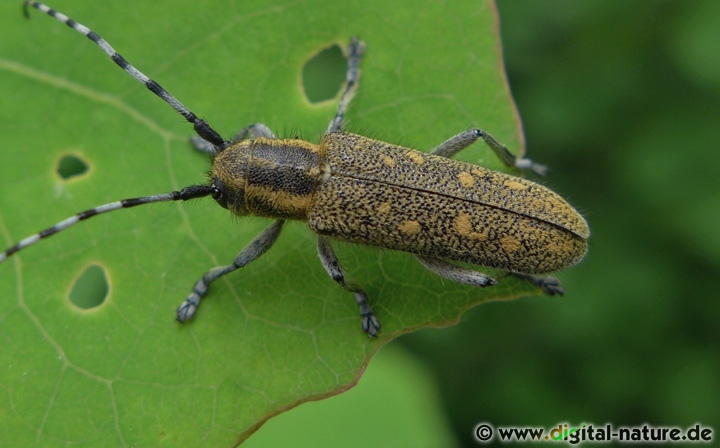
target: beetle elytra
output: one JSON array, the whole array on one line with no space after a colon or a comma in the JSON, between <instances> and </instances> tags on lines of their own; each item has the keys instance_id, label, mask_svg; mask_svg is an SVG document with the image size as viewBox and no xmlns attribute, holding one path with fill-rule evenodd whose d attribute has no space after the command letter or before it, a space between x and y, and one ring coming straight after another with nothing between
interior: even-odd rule
<instances>
[{"instance_id":1,"label":"beetle elytra","mask_svg":"<svg viewBox=\"0 0 720 448\"><path fill-rule=\"evenodd\" d=\"M543 276L579 262L586 254L589 229L583 217L560 196L538 183L450 158L482 139L506 165L543 174L545 168L525 158L518 158L492 136L480 129L471 129L450 138L428 154L343 131L343 118L358 85L360 61L365 45L354 37L347 48L348 63L345 86L334 118L318 144L298 139L280 139L264 124L251 124L230 140L223 139L206 121L200 119L167 91L130 64L95 32L41 3L28 0L24 3L59 20L96 43L115 63L167 103L192 124L199 137L192 138L195 148L210 155L212 162L211 178L208 185L193 185L174 192L117 201L83 211L22 240L0 254L0 264L11 255L78 222L106 212L154 202L177 201L210 196L235 215L257 215L275 220L243 249L231 264L208 270L195 284L191 293L177 309L177 321L191 320L211 284L222 276L249 264L269 249L278 238L286 220L302 220L318 237L317 252L324 268L333 280L354 296L360 309L362 331L374 338L381 325L371 309L365 291L348 281L329 241L338 240L412 253L425 268L451 281L483 287L495 284L496 280L479 271L453 263L457 262L499 269L532 282L549 295L564 293L557 279Z\"/></svg>"}]
</instances>

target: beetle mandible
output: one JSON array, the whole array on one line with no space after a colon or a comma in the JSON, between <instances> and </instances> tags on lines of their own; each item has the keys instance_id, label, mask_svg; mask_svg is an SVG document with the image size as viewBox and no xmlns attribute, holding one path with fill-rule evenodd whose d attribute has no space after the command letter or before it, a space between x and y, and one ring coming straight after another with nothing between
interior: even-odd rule
<instances>
[{"instance_id":1,"label":"beetle mandible","mask_svg":"<svg viewBox=\"0 0 720 448\"><path fill-rule=\"evenodd\" d=\"M499 269L532 282L549 295L564 293L557 278L542 276L578 263L586 254L589 229L583 217L558 194L529 180L455 160L450 158L482 139L506 165L543 174L546 168L525 158L515 157L505 146L483 130L471 129L446 140L429 154L343 131L343 118L357 87L364 44L354 37L347 47L348 61L345 86L334 118L318 145L299 139L279 139L267 126L257 123L246 127L231 140L224 140L207 122L199 118L154 81L131 65L95 32L39 2L26 0L24 4L46 13L92 40L120 67L191 122L199 136L192 139L195 148L210 155L212 162L210 185L193 185L174 192L118 201L83 211L22 240L0 254L0 264L14 253L86 219L102 213L149 203L184 200L212 196L220 206L239 216L251 214L276 220L239 253L232 264L208 270L195 284L191 293L177 309L177 321L184 322L192 318L211 284L220 277L249 264L269 249L276 241L286 220L302 220L318 237L318 255L329 276L355 297L360 310L362 331L373 338L381 327L362 289L348 281L329 241L333 239L413 253L423 266L438 275L455 282L483 287L495 284L496 280L481 272L452 263L459 262Z\"/></svg>"}]
</instances>

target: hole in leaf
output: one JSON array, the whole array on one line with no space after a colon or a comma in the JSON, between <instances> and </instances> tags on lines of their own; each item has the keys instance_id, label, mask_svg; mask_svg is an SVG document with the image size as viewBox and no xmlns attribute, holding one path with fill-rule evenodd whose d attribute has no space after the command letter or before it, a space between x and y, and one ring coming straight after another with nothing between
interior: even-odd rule
<instances>
[{"instance_id":1,"label":"hole in leaf","mask_svg":"<svg viewBox=\"0 0 720 448\"><path fill-rule=\"evenodd\" d=\"M108 294L109 286L104 269L98 265L90 265L78 278L72 288L69 295L70 300L73 304L82 309L90 309L100 306L105 300Z\"/></svg>"},{"instance_id":2,"label":"hole in leaf","mask_svg":"<svg viewBox=\"0 0 720 448\"><path fill-rule=\"evenodd\" d=\"M58 161L57 172L61 178L66 180L73 177L79 176L88 171L88 164L78 156L70 154L71 155L65 155Z\"/></svg>"},{"instance_id":3,"label":"hole in leaf","mask_svg":"<svg viewBox=\"0 0 720 448\"><path fill-rule=\"evenodd\" d=\"M311 103L317 103L329 100L335 97L343 85L345 80L347 61L339 45L333 45L321 51L307 62L303 68L302 77L303 88L306 96Z\"/></svg>"}]
</instances>

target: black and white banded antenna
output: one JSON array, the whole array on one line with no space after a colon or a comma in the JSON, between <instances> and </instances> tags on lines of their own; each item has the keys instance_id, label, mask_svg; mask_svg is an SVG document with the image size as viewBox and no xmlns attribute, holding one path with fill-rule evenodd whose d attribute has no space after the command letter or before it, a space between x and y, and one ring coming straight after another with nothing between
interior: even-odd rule
<instances>
[{"instance_id":1,"label":"black and white banded antenna","mask_svg":"<svg viewBox=\"0 0 720 448\"><path fill-rule=\"evenodd\" d=\"M136 198L122 200L102 205L83 211L63 220L48 228L25 238L14 245L10 247L0 254L0 264L2 264L8 257L25 248L34 244L43 239L53 235L70 227L79 222L100 214L122 209L150 203L174 201L186 201L192 199L199 198L211 195L217 199L221 193L215 186L196 185L194 186L186 187L178 191Z\"/></svg>"},{"instance_id":2,"label":"black and white banded antenna","mask_svg":"<svg viewBox=\"0 0 720 448\"><path fill-rule=\"evenodd\" d=\"M117 65L134 78L143 84L152 92L172 107L189 122L191 123L199 136L216 147L216 153L223 150L231 143L222 138L206 121L199 118L178 100L155 81L151 79L128 62L103 38L87 27L42 3L36 1L24 0L23 9L25 17L29 18L28 6L31 6L65 24L69 27L88 38L103 50L112 60Z\"/></svg>"},{"instance_id":3,"label":"black and white banded antenna","mask_svg":"<svg viewBox=\"0 0 720 448\"><path fill-rule=\"evenodd\" d=\"M142 83L151 91L171 106L189 122L192 123L199 136L214 146L217 152L221 151L230 145L207 122L199 118L157 83L149 78L130 64L108 44L105 40L85 26L39 2L26 0L24 4L24 12L27 17L29 5L47 14L87 37L101 48L120 67L134 78ZM79 222L104 213L150 203L174 201L184 201L208 196L212 196L217 200L222 194L216 186L198 185L193 185L177 191L117 201L95 207L81 212L65 219L46 229L27 237L0 253L0 264L13 254L74 225Z\"/></svg>"}]
</instances>

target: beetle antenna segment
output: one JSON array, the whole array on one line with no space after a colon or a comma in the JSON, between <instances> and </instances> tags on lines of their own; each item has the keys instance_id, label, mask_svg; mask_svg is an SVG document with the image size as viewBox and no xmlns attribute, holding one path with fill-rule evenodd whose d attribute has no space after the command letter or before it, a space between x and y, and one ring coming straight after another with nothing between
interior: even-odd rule
<instances>
[{"instance_id":1,"label":"beetle antenna segment","mask_svg":"<svg viewBox=\"0 0 720 448\"><path fill-rule=\"evenodd\" d=\"M185 201L191 199L203 197L210 195L217 197L220 193L218 189L212 186L197 185L184 188L179 191L130 199L126 199L106 204L81 212L66 219L38 233L32 235L22 240L9 248L0 254L0 264L4 262L8 257L21 250L36 243L41 240L68 228L79 222L103 213L150 203L172 201Z\"/></svg>"},{"instance_id":2,"label":"beetle antenna segment","mask_svg":"<svg viewBox=\"0 0 720 448\"><path fill-rule=\"evenodd\" d=\"M341 97L336 114L328 128L327 133L333 133L342 131L344 115L357 89L360 73L359 66L360 60L365 48L365 44L356 37L352 37L351 41L347 48L348 58L346 77L345 88Z\"/></svg>"},{"instance_id":3,"label":"beetle antenna segment","mask_svg":"<svg viewBox=\"0 0 720 448\"><path fill-rule=\"evenodd\" d=\"M29 18L28 7L29 5L65 24L74 30L84 35L101 48L117 65L134 78L145 85L148 89L172 107L189 122L193 125L199 136L215 145L221 151L229 146L229 142L225 141L206 121L199 118L179 101L156 82L130 64L105 40L92 30L44 4L36 1L26 0L24 4L24 15Z\"/></svg>"}]
</instances>

